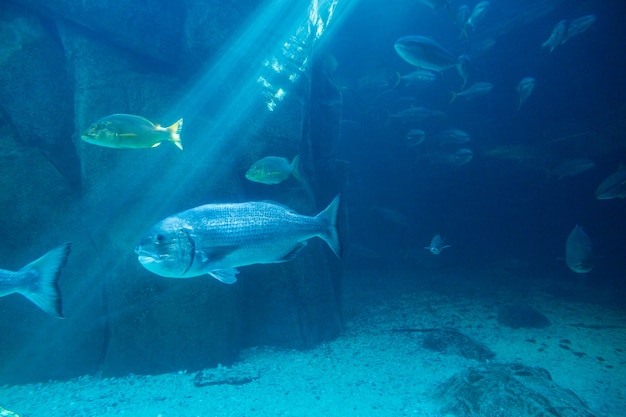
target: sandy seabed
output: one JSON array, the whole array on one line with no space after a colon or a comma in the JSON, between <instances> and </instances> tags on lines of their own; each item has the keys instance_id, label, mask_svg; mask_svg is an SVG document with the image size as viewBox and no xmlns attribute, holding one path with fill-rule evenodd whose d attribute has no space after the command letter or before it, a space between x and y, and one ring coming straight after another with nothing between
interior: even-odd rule
<instances>
[{"instance_id":1,"label":"sandy seabed","mask_svg":"<svg viewBox=\"0 0 626 417\"><path fill-rule=\"evenodd\" d=\"M0 405L24 417L140 416L144 417L209 416L324 416L329 417L362 416L410 416L441 417L440 405L433 401L433 392L440 383L460 371L481 363L458 356L430 351L421 346L419 333L396 332L392 329L452 327L485 344L496 353L496 362L516 362L548 369L555 383L573 391L588 404L597 416L622 416L626 407L626 311L591 303L566 301L540 291L532 291L524 295L524 301L538 308L551 320L552 325L542 329L513 329L502 326L496 320L498 304L516 298L513 291L492 291L487 297L456 291L439 291L412 284L417 278L406 272L391 284L372 271L347 272L344 292L345 330L339 338L310 350L300 351L255 346L242 352L241 361L233 366L250 372L259 377L246 384L194 386L194 378L197 373L182 370L177 373L148 376L130 375L123 378L80 377L73 380L0 387Z\"/></svg>"}]
</instances>

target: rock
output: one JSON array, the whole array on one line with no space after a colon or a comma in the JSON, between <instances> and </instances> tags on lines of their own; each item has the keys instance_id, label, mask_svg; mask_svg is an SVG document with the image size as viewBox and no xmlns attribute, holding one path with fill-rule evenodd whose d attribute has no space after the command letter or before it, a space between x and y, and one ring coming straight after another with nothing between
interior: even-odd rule
<instances>
[{"instance_id":1,"label":"rock","mask_svg":"<svg viewBox=\"0 0 626 417\"><path fill-rule=\"evenodd\" d=\"M483 344L462 333L457 330L450 328L429 328L427 329L398 329L396 331L425 333L422 342L424 348L434 351L449 354L461 356L468 359L472 359L480 361L486 361L495 357L495 353Z\"/></svg>"},{"instance_id":2,"label":"rock","mask_svg":"<svg viewBox=\"0 0 626 417\"><path fill-rule=\"evenodd\" d=\"M227 367L219 366L213 369L200 371L195 376L193 382L196 387L201 387L211 385L241 385L246 384L260 378L259 370L249 366L239 364L231 367Z\"/></svg>"},{"instance_id":3,"label":"rock","mask_svg":"<svg viewBox=\"0 0 626 417\"><path fill-rule=\"evenodd\" d=\"M19 417L19 415L15 413L0 407L0 417Z\"/></svg>"},{"instance_id":4,"label":"rock","mask_svg":"<svg viewBox=\"0 0 626 417\"><path fill-rule=\"evenodd\" d=\"M442 405L441 414L451 414L457 417L575 417L593 417L594 413L579 397L570 390L561 387L554 383L548 371L542 368L530 367L520 364L500 364L492 363L479 367L472 367L453 376L436 388L435 397Z\"/></svg>"},{"instance_id":5,"label":"rock","mask_svg":"<svg viewBox=\"0 0 626 417\"><path fill-rule=\"evenodd\" d=\"M517 329L518 328L544 328L550 325L551 323L547 317L532 307L524 303L512 303L499 306L497 319L500 324Z\"/></svg>"}]
</instances>

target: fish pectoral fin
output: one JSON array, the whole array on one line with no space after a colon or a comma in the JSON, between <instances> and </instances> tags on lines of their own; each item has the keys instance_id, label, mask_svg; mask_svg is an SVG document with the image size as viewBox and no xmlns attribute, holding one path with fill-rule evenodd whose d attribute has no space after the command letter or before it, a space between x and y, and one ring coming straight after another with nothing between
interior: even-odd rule
<instances>
[{"instance_id":1,"label":"fish pectoral fin","mask_svg":"<svg viewBox=\"0 0 626 417\"><path fill-rule=\"evenodd\" d=\"M201 248L198 252L201 257L201 261L204 263L220 261L240 247L237 245L232 245L230 246L218 246L206 248Z\"/></svg>"},{"instance_id":2,"label":"fish pectoral fin","mask_svg":"<svg viewBox=\"0 0 626 417\"><path fill-rule=\"evenodd\" d=\"M240 272L236 269L224 269L220 270L216 270L210 271L207 273L221 282L227 284L234 284L237 280L236 275Z\"/></svg>"},{"instance_id":3,"label":"fish pectoral fin","mask_svg":"<svg viewBox=\"0 0 626 417\"><path fill-rule=\"evenodd\" d=\"M159 142L151 146L151 148L155 148L159 146L161 143L162 142Z\"/></svg>"},{"instance_id":4,"label":"fish pectoral fin","mask_svg":"<svg viewBox=\"0 0 626 417\"><path fill-rule=\"evenodd\" d=\"M275 261L275 263L279 263L286 262L293 260L299 253L307 244L306 241L298 243L298 244L294 247L285 255L281 258Z\"/></svg>"},{"instance_id":5,"label":"fish pectoral fin","mask_svg":"<svg viewBox=\"0 0 626 417\"><path fill-rule=\"evenodd\" d=\"M138 135L134 133L121 133L119 134L118 135L118 136L123 137L134 137Z\"/></svg>"}]
</instances>

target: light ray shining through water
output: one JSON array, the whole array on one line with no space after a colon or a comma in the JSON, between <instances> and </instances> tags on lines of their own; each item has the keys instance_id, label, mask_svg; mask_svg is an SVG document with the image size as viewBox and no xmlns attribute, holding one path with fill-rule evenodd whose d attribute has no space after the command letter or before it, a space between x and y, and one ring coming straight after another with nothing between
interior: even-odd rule
<instances>
[{"instance_id":1,"label":"light ray shining through water","mask_svg":"<svg viewBox=\"0 0 626 417\"><path fill-rule=\"evenodd\" d=\"M324 35L331 17L338 24L335 10L339 0L313 0L309 2L296 2L289 0L270 0L258 8L254 15L206 67L204 71L163 119L168 121L184 117L182 136L184 150L180 152L165 144L154 150L133 151L122 154L115 168L107 177L111 183L98 190L92 190L80 215L82 219L80 227L86 229L100 256L94 263L93 273L82 281L82 288L74 289L69 305L78 306L85 303L84 295L95 289L94 284L103 279L103 271L109 276L127 272L129 262L137 262L133 249L143 233L157 221L168 215L189 208L189 184L201 184L202 195L192 196L203 204L217 202L211 191L225 176L233 173L232 166L246 150L246 141L239 137L242 125L261 126L269 117L280 117L281 106L292 91L296 89L306 71L314 44ZM128 311L111 311L111 316L122 315L142 307L128 306ZM80 315L80 311L68 311L68 315ZM342 9L342 17L348 14L348 7ZM106 246L112 242L119 247L113 248ZM133 280L132 275L122 279ZM99 239L108 234L109 239ZM119 225L109 231L113 224ZM125 256L120 257L120 248Z\"/></svg>"}]
</instances>

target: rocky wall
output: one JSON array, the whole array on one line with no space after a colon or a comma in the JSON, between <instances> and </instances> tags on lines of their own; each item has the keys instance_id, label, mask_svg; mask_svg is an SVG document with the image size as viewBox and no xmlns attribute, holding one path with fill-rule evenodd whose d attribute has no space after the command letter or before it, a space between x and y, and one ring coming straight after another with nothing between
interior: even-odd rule
<instances>
[{"instance_id":1,"label":"rocky wall","mask_svg":"<svg viewBox=\"0 0 626 417\"><path fill-rule=\"evenodd\" d=\"M188 98L217 51L240 30L257 6L256 2L189 2L170 7L155 1L135 2L104 8L101 3L17 1L0 8L0 42L9 46L0 53L3 149L13 148L19 155L11 165L31 158L30 176L18 176L19 167L6 171L4 181L22 190L27 182L32 191L18 195L17 210L11 213L0 233L8 234L37 223L35 230L11 240L13 248L2 255L3 266L20 267L9 260L17 254L25 263L62 241L73 241L72 255L60 278L66 320L51 319L19 295L0 299L0 328L11 340L0 347L0 384L68 377L100 372L106 375L190 370L233 362L242 347L264 344L305 348L337 336L341 328L340 293L340 263L322 241L312 241L292 263L244 267L235 285L225 285L207 276L184 280L165 279L142 269L133 251L136 241L152 224L173 213L202 204L227 201L276 200L310 216L322 210L342 188L342 180L333 183L334 170L318 178L313 141L317 130L338 124L336 107L325 122L322 114L311 124L310 103L317 93L307 75L293 85L290 95L271 115L260 104L250 106L244 118L234 114L226 136L237 139L235 145L220 144L210 136L220 136L220 118L215 115L225 98L194 97L198 105L188 106ZM139 114L165 126L184 116L182 153L169 143L147 150L106 149L82 142L78 135L97 119L112 113ZM278 187L249 183L243 176L247 167L262 156L281 153L292 157L299 153L305 162L308 183L288 182ZM210 91L224 94L238 87L235 73ZM59 164L38 149L54 149L65 158ZM326 185L322 190L314 184L321 178ZM3 201L4 211L16 202ZM232 109L242 108L235 100Z\"/></svg>"}]
</instances>

